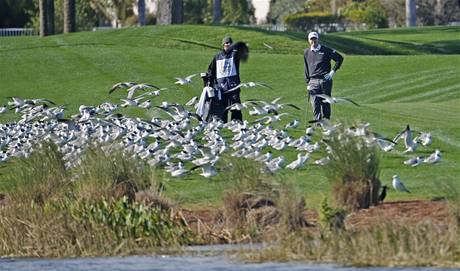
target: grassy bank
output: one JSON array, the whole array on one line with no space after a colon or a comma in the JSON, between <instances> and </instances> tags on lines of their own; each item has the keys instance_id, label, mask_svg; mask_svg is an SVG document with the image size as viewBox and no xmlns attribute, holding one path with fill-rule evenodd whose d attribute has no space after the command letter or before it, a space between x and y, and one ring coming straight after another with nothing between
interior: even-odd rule
<instances>
[{"instance_id":1,"label":"grassy bank","mask_svg":"<svg viewBox=\"0 0 460 271\"><path fill-rule=\"evenodd\" d=\"M0 69L2 75L0 104L6 103L8 95L29 98L44 97L67 106L67 115L74 114L80 104L93 105L106 101L117 102L124 97L123 93L108 94L108 90L115 82L124 81L148 82L171 89L164 92L153 102L159 104L163 101L183 103L201 91L201 81L196 79L191 85L179 88L174 86L174 77L204 71L222 36L229 33L237 40L249 41L251 49L250 61L241 65L242 81L261 81L273 86L274 90L248 89L243 91L241 99L258 99L271 100L279 96L283 97L282 101L296 104L305 110L289 112L292 118L301 119L301 127L306 127L306 121L312 118L305 94L305 84L303 80L302 52L305 45L304 34L269 32L254 29L199 26L178 26L150 27L54 36L43 39L32 37L2 39ZM446 180L456 180L460 173L457 165L460 161L460 143L457 138L460 131L456 124L460 119L459 110L459 84L455 75L460 72L460 57L450 44L458 35L459 27L401 29L324 35L323 41L347 54L343 67L336 75L334 83L334 95L350 97L363 106L359 107L343 104L333 107L333 119L351 123L357 121L370 122L373 130L392 138L409 123L416 131L431 131L434 139L432 147L418 150L420 155L427 155L437 147L443 154L443 162L434 166L406 167L401 162L409 157L400 150L383 156L380 176L383 183L389 184L392 175L399 174L414 193L410 194L389 193L388 200L418 198L432 198L441 196L435 187L437 183ZM165 174L166 194L190 206L220 205L223 183L216 179L208 181L193 173L178 181ZM309 164L305 169L294 171L283 170L278 174L297 183L305 195L309 206L319 206L321 195L330 189L322 168ZM365 56L359 54L380 54L395 40L413 45L411 51L401 44L393 45L389 56ZM120 110L120 112L148 117L162 113L155 110L144 112L137 110ZM12 113L0 116L3 122L17 118ZM305 130L299 128L289 132L295 137L301 136ZM285 154L288 159L294 159L296 153L289 151ZM270 51L262 42L272 45L275 49ZM2 179L0 188L10 185ZM282 127L289 118L274 126ZM436 46L443 50L424 50ZM245 118L253 120L245 111Z\"/></svg>"},{"instance_id":2,"label":"grassy bank","mask_svg":"<svg viewBox=\"0 0 460 271\"><path fill-rule=\"evenodd\" d=\"M220 174L210 179L203 179L196 170L181 178L174 178L161 168L154 168L116 152L108 154L97 148L89 151L83 158L83 163L74 169L67 170L60 153L50 145L28 158L14 159L0 165L0 255L27 256L68 256L117 255L153 251L161 247L175 247L180 245L223 242L274 241L280 244L251 258L257 260L274 259L329 261L368 265L390 264L456 266L459 261L458 221L441 228L435 225L419 225L396 228L385 223L369 231L334 231L305 220L304 209L321 211L323 198L335 199L331 194L335 185L342 183L344 175L360 175L362 181L377 181L390 187L385 201L444 198L449 194L439 187L450 183L449 191L459 191L460 135L460 84L456 76L460 73L460 53L457 45L459 27L436 27L329 34L321 37L321 41L345 53L345 62L334 78L334 95L352 98L362 106L339 104L333 106L333 120L347 126L369 121L372 131L392 138L408 124L416 131L432 132L433 144L427 147L420 146L415 154L403 154L404 146L399 145L390 154L378 151L372 160L378 167L368 172L366 167L351 170L340 161L331 169L340 176L310 162L304 168L294 171L283 169L274 174L261 174L249 160L225 158L218 166ZM302 55L305 44L305 33L270 32L249 28L198 26L156 26L150 27L59 35L45 38L32 37L2 38L0 46L0 104L6 104L12 96L27 98L46 98L66 107L66 116L76 114L79 105L97 105L105 101L117 103L127 95L119 90L109 96L108 91L113 84L122 81L145 82L168 88L152 99L155 106L163 101L183 103L201 92L202 82L197 78L188 86L176 86L174 77L200 72L206 69L223 36L231 34L235 40L247 41L251 47L250 61L241 65L242 81L266 82L274 89L243 89L242 99L272 100L282 96L281 102L297 104L302 110L289 112L289 117L272 125L279 129L295 117L301 121L300 128L288 130L293 139L304 135L308 120L312 118L306 95ZM442 150L442 161L434 165L406 166L401 162L415 155L427 156L436 149ZM160 109L116 109L118 113L150 119L154 116L167 117ZM391 177L395 174L399 175L412 193L395 192L391 187ZM271 149L275 155L283 154L289 164L298 154L292 149L282 152ZM208 221L201 220L194 210L217 210ZM10 111L0 116L1 123L18 120L18 116ZM312 154L311 161L326 156L324 145L320 152ZM244 118L251 122L256 119L243 110ZM458 220L458 201L452 216ZM316 134L312 139L319 140L321 136ZM186 209L192 213L187 218ZM354 165L362 165L362 159Z\"/></svg>"}]
</instances>

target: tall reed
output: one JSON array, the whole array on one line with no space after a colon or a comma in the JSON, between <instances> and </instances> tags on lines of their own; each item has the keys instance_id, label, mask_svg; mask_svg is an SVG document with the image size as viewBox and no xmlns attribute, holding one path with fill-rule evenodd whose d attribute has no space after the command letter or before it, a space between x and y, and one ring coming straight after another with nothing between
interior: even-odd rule
<instances>
[{"instance_id":1,"label":"tall reed","mask_svg":"<svg viewBox=\"0 0 460 271\"><path fill-rule=\"evenodd\" d=\"M374 145L369 144L364 137L352 135L342 128L339 128L331 137L327 142L331 151L330 157L331 161L325 169L326 175L328 179L333 185L333 192L337 203L350 211L353 210L367 208L378 203L378 195L380 186L379 173L379 157Z\"/></svg>"}]
</instances>

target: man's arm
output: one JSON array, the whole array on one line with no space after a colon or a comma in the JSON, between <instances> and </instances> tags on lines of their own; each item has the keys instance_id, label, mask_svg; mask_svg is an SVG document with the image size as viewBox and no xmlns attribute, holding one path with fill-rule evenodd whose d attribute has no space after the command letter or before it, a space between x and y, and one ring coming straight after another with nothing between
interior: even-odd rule
<instances>
[{"instance_id":1,"label":"man's arm","mask_svg":"<svg viewBox=\"0 0 460 271\"><path fill-rule=\"evenodd\" d=\"M308 84L310 80L308 65L307 57L308 55L308 50L305 50L304 53L304 75L306 84L308 85Z\"/></svg>"},{"instance_id":2,"label":"man's arm","mask_svg":"<svg viewBox=\"0 0 460 271\"><path fill-rule=\"evenodd\" d=\"M216 56L214 56L208 67L208 72L207 72L210 77L211 84L214 85L217 80L216 75Z\"/></svg>"},{"instance_id":3,"label":"man's arm","mask_svg":"<svg viewBox=\"0 0 460 271\"><path fill-rule=\"evenodd\" d=\"M332 70L337 71L341 66L343 62L343 56L336 51L337 50L331 49L331 56L330 56L335 62L335 64Z\"/></svg>"}]
</instances>

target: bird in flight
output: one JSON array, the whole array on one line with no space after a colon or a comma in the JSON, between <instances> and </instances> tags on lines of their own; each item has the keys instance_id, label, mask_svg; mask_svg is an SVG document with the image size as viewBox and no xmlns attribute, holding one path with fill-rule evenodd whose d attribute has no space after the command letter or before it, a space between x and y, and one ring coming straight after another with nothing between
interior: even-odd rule
<instances>
[{"instance_id":1,"label":"bird in flight","mask_svg":"<svg viewBox=\"0 0 460 271\"><path fill-rule=\"evenodd\" d=\"M226 91L226 93L236 90L240 88L253 88L258 86L263 87L270 89L274 89L272 87L265 83L261 82L248 82L246 83L241 83L234 87Z\"/></svg>"},{"instance_id":2,"label":"bird in flight","mask_svg":"<svg viewBox=\"0 0 460 271\"><path fill-rule=\"evenodd\" d=\"M177 81L176 80L175 84L182 85L190 84L192 82L191 79L198 74L193 74L188 76L187 76L184 78L179 77L175 77L175 78Z\"/></svg>"},{"instance_id":3,"label":"bird in flight","mask_svg":"<svg viewBox=\"0 0 460 271\"><path fill-rule=\"evenodd\" d=\"M267 48L273 50L274 48L270 45L264 42L263 41L263 45Z\"/></svg>"},{"instance_id":4,"label":"bird in flight","mask_svg":"<svg viewBox=\"0 0 460 271\"><path fill-rule=\"evenodd\" d=\"M132 82L120 82L115 84L114 84L109 91L109 94L113 93L116 90L120 88L129 88L137 84L138 83Z\"/></svg>"},{"instance_id":5,"label":"bird in flight","mask_svg":"<svg viewBox=\"0 0 460 271\"><path fill-rule=\"evenodd\" d=\"M313 95L313 96L322 98L324 103L334 104L342 102L349 102L355 105L356 106L361 106L350 98L342 97L335 97L329 96L325 94L315 94L317 95Z\"/></svg>"},{"instance_id":6,"label":"bird in flight","mask_svg":"<svg viewBox=\"0 0 460 271\"><path fill-rule=\"evenodd\" d=\"M127 94L127 99L132 99L134 95L135 92L139 90L150 89L155 89L160 90L160 88L154 85L150 84L143 83L127 82L121 82L111 86L113 87L109 90L109 94L113 93L115 90L120 89L127 89L128 95Z\"/></svg>"}]
</instances>

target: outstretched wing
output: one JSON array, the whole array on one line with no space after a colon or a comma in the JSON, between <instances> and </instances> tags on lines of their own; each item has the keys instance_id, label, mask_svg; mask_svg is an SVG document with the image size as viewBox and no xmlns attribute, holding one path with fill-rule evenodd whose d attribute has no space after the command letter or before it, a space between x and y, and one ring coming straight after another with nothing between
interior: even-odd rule
<instances>
[{"instance_id":1,"label":"outstretched wing","mask_svg":"<svg viewBox=\"0 0 460 271\"><path fill-rule=\"evenodd\" d=\"M247 61L247 60L249 57L249 49L246 43L242 42L236 42L236 43L232 45L230 49L235 50L236 50L240 58L243 62Z\"/></svg>"},{"instance_id":2,"label":"outstretched wing","mask_svg":"<svg viewBox=\"0 0 460 271\"><path fill-rule=\"evenodd\" d=\"M343 97L339 97L341 98L337 98L335 99L340 100L347 101L357 106L361 106L360 105L351 99L349 98Z\"/></svg>"}]
</instances>

